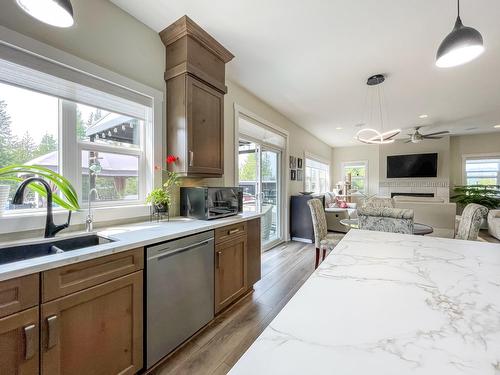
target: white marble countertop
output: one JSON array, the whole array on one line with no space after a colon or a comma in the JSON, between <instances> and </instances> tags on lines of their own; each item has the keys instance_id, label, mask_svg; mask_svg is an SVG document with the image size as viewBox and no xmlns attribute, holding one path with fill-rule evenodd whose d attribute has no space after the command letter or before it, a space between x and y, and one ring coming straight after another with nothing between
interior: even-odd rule
<instances>
[{"instance_id":1,"label":"white marble countertop","mask_svg":"<svg viewBox=\"0 0 500 375\"><path fill-rule=\"evenodd\" d=\"M496 375L500 374L500 248L498 244L357 230L351 230L253 344L230 372L231 375L264 374L400 375L411 374L442 375Z\"/></svg>"},{"instance_id":2,"label":"white marble countertop","mask_svg":"<svg viewBox=\"0 0 500 375\"><path fill-rule=\"evenodd\" d=\"M170 221L146 222L111 227L97 231L97 234L117 241L67 252L59 254L54 254L0 265L0 281L39 272L58 267L107 255L178 238L259 217L260 213L245 212L238 215L209 221L197 220L180 217L171 218ZM59 236L55 238L72 237L76 235L87 233L78 232ZM20 242L10 244L28 243L40 241L40 239L18 241ZM4 242L0 247L7 246Z\"/></svg>"}]
</instances>

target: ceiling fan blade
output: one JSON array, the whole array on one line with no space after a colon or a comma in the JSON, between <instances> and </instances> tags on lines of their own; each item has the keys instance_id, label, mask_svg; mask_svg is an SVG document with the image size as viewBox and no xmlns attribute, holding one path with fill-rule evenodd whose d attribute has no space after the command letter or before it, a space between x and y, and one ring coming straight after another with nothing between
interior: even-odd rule
<instances>
[{"instance_id":1,"label":"ceiling fan blade","mask_svg":"<svg viewBox=\"0 0 500 375\"><path fill-rule=\"evenodd\" d=\"M439 131L441 132L437 132L426 134L424 135L426 136L431 136L443 134L447 134L450 132L448 131Z\"/></svg>"},{"instance_id":2,"label":"ceiling fan blade","mask_svg":"<svg viewBox=\"0 0 500 375\"><path fill-rule=\"evenodd\" d=\"M404 142L405 143L410 143L411 141L411 139L409 139Z\"/></svg>"},{"instance_id":3,"label":"ceiling fan blade","mask_svg":"<svg viewBox=\"0 0 500 375\"><path fill-rule=\"evenodd\" d=\"M426 135L422 136L422 138L427 139L441 139L444 137L440 136L431 136Z\"/></svg>"},{"instance_id":4,"label":"ceiling fan blade","mask_svg":"<svg viewBox=\"0 0 500 375\"><path fill-rule=\"evenodd\" d=\"M396 133L386 138L386 140L389 140L393 138L399 134L400 133Z\"/></svg>"}]
</instances>

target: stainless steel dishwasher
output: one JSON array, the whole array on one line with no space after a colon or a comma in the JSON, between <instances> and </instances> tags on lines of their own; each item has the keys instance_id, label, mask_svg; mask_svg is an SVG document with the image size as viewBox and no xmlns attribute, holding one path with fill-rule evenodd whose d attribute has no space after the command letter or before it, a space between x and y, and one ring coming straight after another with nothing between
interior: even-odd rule
<instances>
[{"instance_id":1,"label":"stainless steel dishwasher","mask_svg":"<svg viewBox=\"0 0 500 375\"><path fill-rule=\"evenodd\" d=\"M146 248L147 263L146 268L147 288L146 299L146 346L147 368L152 366L213 319L214 313L214 232L210 231Z\"/></svg>"}]
</instances>

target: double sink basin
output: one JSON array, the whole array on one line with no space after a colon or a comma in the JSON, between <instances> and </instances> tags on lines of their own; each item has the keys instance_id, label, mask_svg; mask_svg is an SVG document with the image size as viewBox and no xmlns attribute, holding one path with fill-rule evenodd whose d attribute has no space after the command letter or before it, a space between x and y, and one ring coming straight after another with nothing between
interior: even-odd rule
<instances>
[{"instance_id":1,"label":"double sink basin","mask_svg":"<svg viewBox=\"0 0 500 375\"><path fill-rule=\"evenodd\" d=\"M0 247L0 265L35 258L77 250L106 243L115 242L115 240L97 235L98 234L89 234L79 236L56 239L57 238L48 239L44 239L38 242L32 243L15 245L4 247Z\"/></svg>"}]
</instances>

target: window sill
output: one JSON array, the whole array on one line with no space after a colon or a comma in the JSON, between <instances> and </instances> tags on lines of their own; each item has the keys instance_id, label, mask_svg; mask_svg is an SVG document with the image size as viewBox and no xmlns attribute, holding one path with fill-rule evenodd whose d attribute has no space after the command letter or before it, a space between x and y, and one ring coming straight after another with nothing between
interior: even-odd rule
<instances>
[{"instance_id":1,"label":"window sill","mask_svg":"<svg viewBox=\"0 0 500 375\"><path fill-rule=\"evenodd\" d=\"M33 230L43 229L45 226L46 210L34 212L22 212L0 216L0 235L3 234ZM146 216L150 214L149 207L143 204L136 204L132 205L127 205L107 207L96 207L92 209L94 217L94 223L95 223ZM71 226L85 224L85 220L87 215L87 210L83 209L81 211L73 212L71 222ZM67 220L68 211L64 210L53 210L55 224L61 224Z\"/></svg>"}]
</instances>

